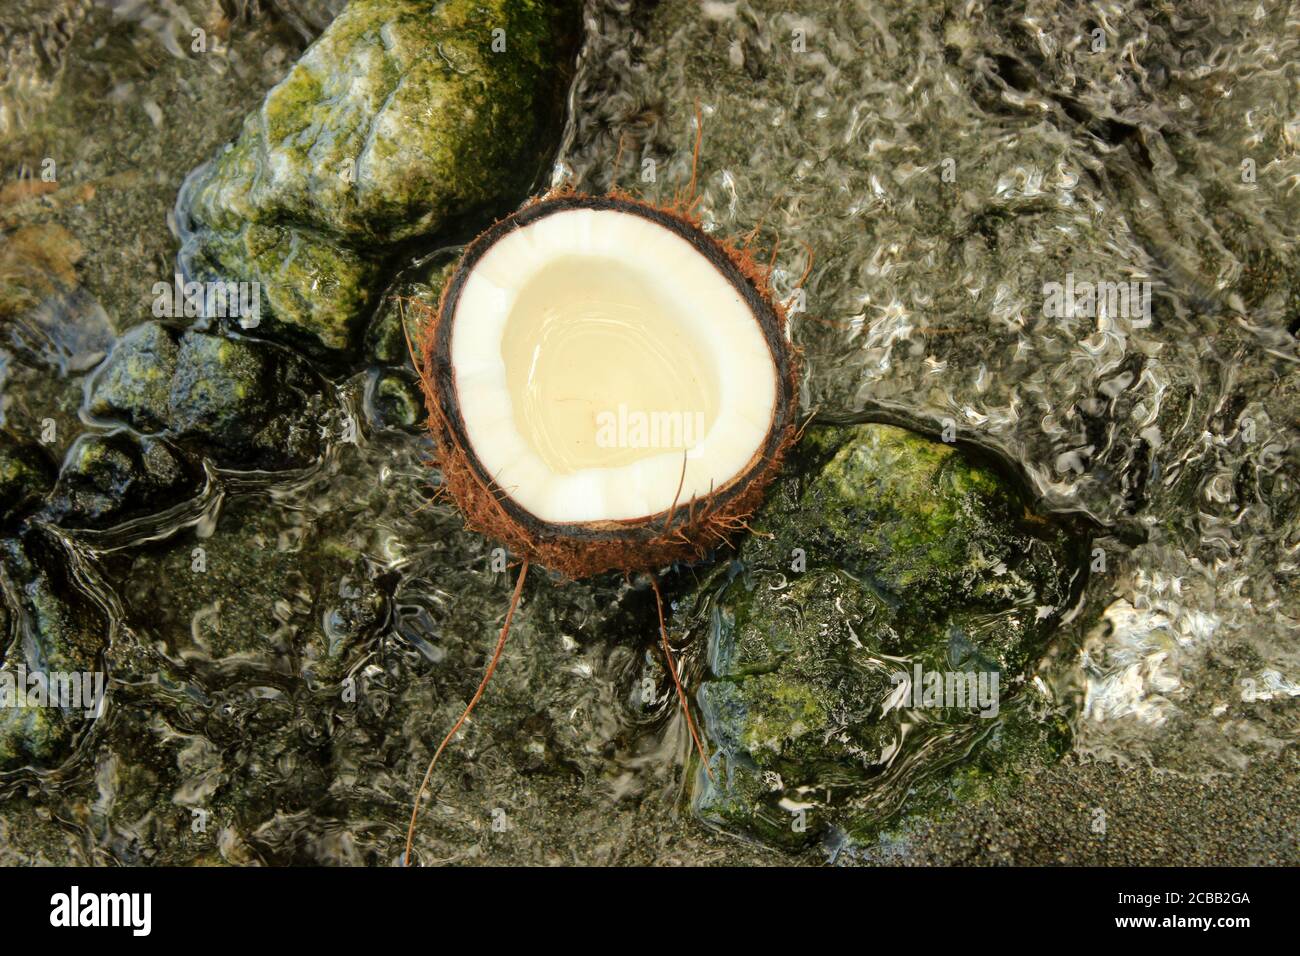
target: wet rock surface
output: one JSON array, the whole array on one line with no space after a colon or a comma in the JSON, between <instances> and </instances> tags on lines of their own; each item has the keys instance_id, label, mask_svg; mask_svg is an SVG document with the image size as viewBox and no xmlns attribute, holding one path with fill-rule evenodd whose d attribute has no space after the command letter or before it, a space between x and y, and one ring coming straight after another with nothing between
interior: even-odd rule
<instances>
[{"instance_id":1,"label":"wet rock surface","mask_svg":"<svg viewBox=\"0 0 1300 956\"><path fill-rule=\"evenodd\" d=\"M122 338L90 382L85 410L96 418L119 421L143 432L164 433L211 454L218 464L234 466L291 467L313 460L320 450L322 380L294 353L254 340L193 331L180 332L155 323L145 323Z\"/></svg>"},{"instance_id":2,"label":"wet rock surface","mask_svg":"<svg viewBox=\"0 0 1300 956\"><path fill-rule=\"evenodd\" d=\"M371 420L376 426L401 428L409 431L414 430L424 421L425 413L424 399L415 376L399 371L385 371L375 375L367 384L367 404Z\"/></svg>"},{"instance_id":3,"label":"wet rock surface","mask_svg":"<svg viewBox=\"0 0 1300 956\"><path fill-rule=\"evenodd\" d=\"M575 51L578 32L577 3L450 1L433 5L413 0L353 0L246 120L240 137L187 183L180 204L194 231L183 256L193 274L259 282L268 292L269 330L311 347L340 351L355 345L386 252L399 243L427 234L476 209L494 209L520 198L537 176L558 123L565 73L560 67Z\"/></svg>"},{"instance_id":4,"label":"wet rock surface","mask_svg":"<svg viewBox=\"0 0 1300 956\"><path fill-rule=\"evenodd\" d=\"M50 769L65 761L75 738L93 725L105 687L100 683L98 697L94 693L94 674L103 681L102 654L106 651L109 629L107 615L74 583L65 546L57 538L34 528L16 537L0 539L0 625L6 625L0 636L4 648L0 663L0 772L32 766Z\"/></svg>"},{"instance_id":5,"label":"wet rock surface","mask_svg":"<svg viewBox=\"0 0 1300 956\"><path fill-rule=\"evenodd\" d=\"M37 445L0 433L0 526L15 522L42 502L54 479L54 469L46 452Z\"/></svg>"},{"instance_id":6,"label":"wet rock surface","mask_svg":"<svg viewBox=\"0 0 1300 956\"><path fill-rule=\"evenodd\" d=\"M736 562L715 571L699 594L678 602L680 620L700 619L693 638L708 642L711 677L699 690L706 726L722 755L712 768L715 783L698 774L696 804L705 818L749 836L796 848L817 839L870 839L911 794L910 811L924 777L949 771L956 759L995 734L1016 738L1037 733L1033 720L1007 719L1033 662L1081 586L1084 537L1067 523L1036 514L1012 480L955 447L888 425L812 429L804 439L802 475L784 480L758 515ZM926 753L926 761L908 760L908 753Z\"/></svg>"},{"instance_id":7,"label":"wet rock surface","mask_svg":"<svg viewBox=\"0 0 1300 956\"><path fill-rule=\"evenodd\" d=\"M126 433L119 432L108 435L89 434L81 437L68 452L51 495L46 515L57 523L77 527L105 527L134 516L154 514L192 495L200 481L195 469L168 441L152 438L138 439Z\"/></svg>"}]
</instances>

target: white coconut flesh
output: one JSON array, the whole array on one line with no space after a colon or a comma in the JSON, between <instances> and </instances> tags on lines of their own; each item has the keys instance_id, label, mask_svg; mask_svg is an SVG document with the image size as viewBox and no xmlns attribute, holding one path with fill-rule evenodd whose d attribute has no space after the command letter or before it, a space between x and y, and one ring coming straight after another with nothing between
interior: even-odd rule
<instances>
[{"instance_id":1,"label":"white coconut flesh","mask_svg":"<svg viewBox=\"0 0 1300 956\"><path fill-rule=\"evenodd\" d=\"M549 524L641 519L719 490L747 471L771 431L778 392L777 369L760 324L734 285L690 242L653 220L619 210L574 208L553 212L506 234L482 254L464 281L451 320L449 355L465 434L486 474L520 507Z\"/></svg>"}]
</instances>

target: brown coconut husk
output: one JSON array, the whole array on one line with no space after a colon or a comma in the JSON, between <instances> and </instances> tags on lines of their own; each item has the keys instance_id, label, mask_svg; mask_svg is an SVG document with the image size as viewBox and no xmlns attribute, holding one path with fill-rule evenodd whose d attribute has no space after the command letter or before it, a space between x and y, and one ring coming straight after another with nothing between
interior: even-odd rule
<instances>
[{"instance_id":1,"label":"brown coconut husk","mask_svg":"<svg viewBox=\"0 0 1300 956\"><path fill-rule=\"evenodd\" d=\"M559 189L533 201L493 225L470 243L443 291L436 313L427 310L419 317L417 362L445 491L459 507L468 528L504 544L512 553L573 580L612 570L626 572L651 571L677 560L699 560L715 547L728 545L761 503L797 433L798 354L785 337L787 314L770 289L770 270L758 264L743 245L718 241L704 232L688 207L679 202L666 210L617 192L599 197ZM632 520L572 523L546 523L519 506L482 466L466 436L455 386L455 373L448 358L452 315L467 276L484 252L507 233L553 213L574 208L611 209L648 218L690 241L740 293L759 323L777 368L778 395L766 440L739 475L701 499L679 501L669 510Z\"/></svg>"},{"instance_id":2,"label":"brown coconut husk","mask_svg":"<svg viewBox=\"0 0 1300 956\"><path fill-rule=\"evenodd\" d=\"M598 198L561 188L533 201L495 224L469 244L436 309L419 313L418 348L411 348L424 393L445 490L457 504L468 528L503 543L522 560L515 588L489 667L470 702L432 756L413 805L403 861L410 866L421 797L426 790L438 759L478 702L501 657L530 563L535 562L571 580L607 571L647 572L655 595L662 646L688 728L706 773L712 778L710 762L694 722L672 653L655 570L673 561L701 558L715 546L728 545L761 503L789 448L798 438L795 422L799 353L785 340L787 313L770 291L771 267L758 266L745 245L718 241L704 233L692 211L697 200L678 199L664 210L617 191ZM629 521L557 524L544 522L520 508L483 468L466 439L448 354L451 315L466 277L481 254L503 235L549 213L567 208L611 208L648 217L692 242L739 291L760 324L778 371L778 397L766 439L741 474L701 500L677 501L665 512ZM689 196L694 197L702 124L697 103L697 133Z\"/></svg>"}]
</instances>

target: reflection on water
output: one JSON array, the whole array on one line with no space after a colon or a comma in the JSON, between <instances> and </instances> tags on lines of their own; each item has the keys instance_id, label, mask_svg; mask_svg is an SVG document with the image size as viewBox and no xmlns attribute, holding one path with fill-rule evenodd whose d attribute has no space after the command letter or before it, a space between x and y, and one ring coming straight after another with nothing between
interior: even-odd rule
<instances>
[{"instance_id":1,"label":"reflection on water","mask_svg":"<svg viewBox=\"0 0 1300 956\"><path fill-rule=\"evenodd\" d=\"M1269 754L1292 733L1279 707L1244 707L1248 681L1263 687L1267 670L1295 677L1296 461L1295 227L1300 169L1290 70L1298 42L1285 6L1206 4L1185 17L1130 10L1115 24L1089 7L1029 16L1013 3L968 18L910 5L855 4L788 12L747 4L707 4L700 13L671 4L643 17L606 14L608 35L580 84L576 139L566 158L587 189L619 184L670 197L690 160L681 146L695 99L704 106L703 218L720 233L739 233L762 219L766 235L779 239L777 287L787 291L804 270L806 242L817 255L795 336L808 356L807 403L826 412L896 411L940 429L944 424L1019 461L1048 507L1086 510L1107 528L1085 612L1044 674L1059 695L1080 697L1079 748L1095 754L1177 766L1191 746L1217 767ZM1044 285L1077 281L1152 283L1152 316L1045 316ZM661 163L656 183L638 182L646 158ZM616 172L609 159L620 136L630 159ZM1236 662L1226 669L1204 667L1211 654ZM1093 52L1092 31L1101 26L1103 50Z\"/></svg>"}]
</instances>

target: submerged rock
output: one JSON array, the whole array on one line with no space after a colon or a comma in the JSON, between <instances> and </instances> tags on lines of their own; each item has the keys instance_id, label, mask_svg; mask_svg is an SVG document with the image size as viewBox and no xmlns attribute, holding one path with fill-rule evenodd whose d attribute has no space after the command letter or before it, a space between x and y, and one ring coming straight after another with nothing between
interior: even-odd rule
<instances>
[{"instance_id":1,"label":"submerged rock","mask_svg":"<svg viewBox=\"0 0 1300 956\"><path fill-rule=\"evenodd\" d=\"M39 506L54 480L54 468L48 457L40 447L0 432L0 526L18 519Z\"/></svg>"},{"instance_id":2,"label":"submerged rock","mask_svg":"<svg viewBox=\"0 0 1300 956\"><path fill-rule=\"evenodd\" d=\"M453 271L457 258L442 251L402 275L392 286L370 322L364 337L364 349L366 357L377 364L395 366L412 365L410 350L417 341L428 316L437 310L443 288Z\"/></svg>"},{"instance_id":3,"label":"submerged rock","mask_svg":"<svg viewBox=\"0 0 1300 956\"><path fill-rule=\"evenodd\" d=\"M365 406L372 424L378 427L416 430L425 417L424 399L413 377L403 371L388 370L372 376L367 384Z\"/></svg>"},{"instance_id":4,"label":"submerged rock","mask_svg":"<svg viewBox=\"0 0 1300 956\"><path fill-rule=\"evenodd\" d=\"M1079 570L1079 539L1061 524L1035 514L1012 482L957 449L888 425L816 429L805 439L809 470L780 484L759 516L737 562L716 571L711 586L687 599L682 612L710 631L711 678L700 692L708 734L720 751L717 787L704 782L696 797L700 813L717 824L784 846L799 846L833 828L855 837L867 834L891 817L909 788L918 787L916 753L927 752L926 768L941 770L1008 721L1001 713L1070 600ZM1028 736L1057 734L1055 724L1028 722Z\"/></svg>"},{"instance_id":5,"label":"submerged rock","mask_svg":"<svg viewBox=\"0 0 1300 956\"><path fill-rule=\"evenodd\" d=\"M121 588L132 627L165 645L168 657L193 661L239 660L284 672L292 671L303 631L319 623L311 618L315 575L320 559L316 538L293 517L283 522L261 497L238 498L221 515L218 533L207 539L177 534L155 551L137 554Z\"/></svg>"},{"instance_id":6,"label":"submerged rock","mask_svg":"<svg viewBox=\"0 0 1300 956\"><path fill-rule=\"evenodd\" d=\"M272 317L266 329L313 347L337 352L354 345L380 263L398 243L430 233L455 217L515 201L536 178L559 120L566 63L575 48L579 25L577 2L453 0L433 5L417 0L353 0L245 122L240 138L190 178L179 203L193 230L181 257L195 276L261 282Z\"/></svg>"},{"instance_id":7,"label":"submerged rock","mask_svg":"<svg viewBox=\"0 0 1300 956\"><path fill-rule=\"evenodd\" d=\"M97 418L121 421L145 433L163 433L210 455L220 466L298 467L319 452L320 382L304 361L294 354L264 342L193 331L179 333L157 323L146 323L123 337L87 387L86 411Z\"/></svg>"},{"instance_id":8,"label":"submerged rock","mask_svg":"<svg viewBox=\"0 0 1300 956\"><path fill-rule=\"evenodd\" d=\"M159 323L149 321L130 330L115 345L108 359L100 368L93 379L86 407L91 415L103 418L120 418L143 432L156 432L166 428L170 419L169 400L172 378L175 374L178 349L175 333Z\"/></svg>"},{"instance_id":9,"label":"submerged rock","mask_svg":"<svg viewBox=\"0 0 1300 956\"><path fill-rule=\"evenodd\" d=\"M99 362L114 336L112 321L94 295L80 285L77 268L85 255L85 247L68 229L54 222L25 225L5 234L0 244L0 325L10 343L39 364L53 366L63 372L81 372ZM7 184L7 193L23 183Z\"/></svg>"},{"instance_id":10,"label":"submerged rock","mask_svg":"<svg viewBox=\"0 0 1300 956\"><path fill-rule=\"evenodd\" d=\"M136 515L156 512L187 498L196 490L199 482L197 471L165 440L147 437L140 439L124 431L108 435L94 434L81 436L68 452L47 510L57 523L78 527L104 527Z\"/></svg>"},{"instance_id":11,"label":"submerged rock","mask_svg":"<svg viewBox=\"0 0 1300 956\"><path fill-rule=\"evenodd\" d=\"M253 667L302 677L312 689L338 695L343 680L374 647L368 644L389 621L391 582L346 540L356 511L332 518L274 510L265 497L234 497L219 515L218 533L206 538L178 534L151 551L137 553L121 589L132 629L159 643L169 657L202 666Z\"/></svg>"},{"instance_id":12,"label":"submerged rock","mask_svg":"<svg viewBox=\"0 0 1300 956\"><path fill-rule=\"evenodd\" d=\"M313 628L307 634L302 654L304 675L315 687L344 680L349 663L355 661L357 649L367 639L381 630L391 613L389 597L358 556L331 588L323 582L318 595L318 604L323 607L320 630ZM323 564L326 576L347 559L347 549L327 540Z\"/></svg>"},{"instance_id":13,"label":"submerged rock","mask_svg":"<svg viewBox=\"0 0 1300 956\"><path fill-rule=\"evenodd\" d=\"M33 527L18 538L0 539L0 624L9 623L0 636L0 772L26 766L49 768L68 757L73 740L94 718L105 675L97 663L107 637L108 623L101 609L74 583L60 544L48 534Z\"/></svg>"}]
</instances>

